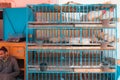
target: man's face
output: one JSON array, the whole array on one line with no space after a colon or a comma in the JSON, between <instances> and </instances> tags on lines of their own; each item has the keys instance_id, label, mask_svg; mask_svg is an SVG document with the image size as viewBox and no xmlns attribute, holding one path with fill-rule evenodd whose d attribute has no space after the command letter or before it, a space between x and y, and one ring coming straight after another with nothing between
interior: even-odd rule
<instances>
[{"instance_id":1,"label":"man's face","mask_svg":"<svg viewBox=\"0 0 120 80\"><path fill-rule=\"evenodd\" d=\"M3 59L5 56L5 54L3 50L0 50L0 59Z\"/></svg>"}]
</instances>

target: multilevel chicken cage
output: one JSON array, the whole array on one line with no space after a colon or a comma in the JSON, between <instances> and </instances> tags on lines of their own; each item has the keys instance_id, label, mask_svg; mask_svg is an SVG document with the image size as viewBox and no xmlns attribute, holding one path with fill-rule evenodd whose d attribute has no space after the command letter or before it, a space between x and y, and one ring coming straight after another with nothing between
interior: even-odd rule
<instances>
[{"instance_id":1,"label":"multilevel chicken cage","mask_svg":"<svg viewBox=\"0 0 120 80\"><path fill-rule=\"evenodd\" d=\"M117 12L116 5L112 4L64 4L60 5L56 4L40 4L36 5L28 5L27 8L27 13L32 12L33 21L29 21L27 24L26 39L27 43L26 50L26 64L27 66L26 71L27 77L26 75L26 80L117 80L116 78L117 72L116 74L117 68L116 69L117 47L116 41L117 37Z\"/></svg>"}]
</instances>

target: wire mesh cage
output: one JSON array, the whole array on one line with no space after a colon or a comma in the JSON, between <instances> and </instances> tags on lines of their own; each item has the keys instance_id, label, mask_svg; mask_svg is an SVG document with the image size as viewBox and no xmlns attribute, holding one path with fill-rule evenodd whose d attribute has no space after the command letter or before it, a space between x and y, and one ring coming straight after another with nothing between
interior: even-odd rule
<instances>
[{"instance_id":1,"label":"wire mesh cage","mask_svg":"<svg viewBox=\"0 0 120 80\"><path fill-rule=\"evenodd\" d=\"M111 4L107 5L96 4L92 5L94 4L87 5L73 4L71 4L56 5L54 4L41 4L39 5L28 5L28 9L29 8L33 11L34 15L35 21L38 21L42 23L73 23L88 22L102 22L103 20L107 22L108 21L113 21L114 23L115 13L115 5L109 5Z\"/></svg>"},{"instance_id":2,"label":"wire mesh cage","mask_svg":"<svg viewBox=\"0 0 120 80\"><path fill-rule=\"evenodd\" d=\"M37 5L28 5L27 7L31 10L33 14L34 20L28 22L27 33L27 39L26 37L27 43L27 52L26 56L27 60L27 79L30 80L116 80L116 60L117 52L116 50L117 46L116 41L117 37L116 30L117 32L116 17L117 19L116 12L117 14L116 5L112 4L86 4L88 5L82 4L65 4L61 5L55 4L41 4Z\"/></svg>"},{"instance_id":3,"label":"wire mesh cage","mask_svg":"<svg viewBox=\"0 0 120 80\"><path fill-rule=\"evenodd\" d=\"M98 29L92 28L88 28L72 27L38 27L40 28L36 30L36 28L31 28L33 29L33 33L31 33L30 29L28 34L31 35L28 39L28 41L32 43L32 42L37 44L40 45L63 45L70 46L68 45L79 46L85 45L88 46L86 45L93 46L99 46L103 47L104 45L104 48L111 47L116 47L116 37L117 37L115 33L116 29L114 28L96 28Z\"/></svg>"},{"instance_id":4,"label":"wire mesh cage","mask_svg":"<svg viewBox=\"0 0 120 80\"><path fill-rule=\"evenodd\" d=\"M115 44L117 35L113 33L117 32L116 31L116 19L117 21L116 14L116 5L110 5L93 4L89 5L71 4L56 5L46 4L42 4L38 5L28 5L28 9L29 8L32 10L34 17L35 18L33 22L29 22L29 28L33 30L32 34L31 31L30 29L30 34L28 31L28 33L31 37L29 38L32 38L32 42L37 42L37 44L42 43L46 43L48 46L50 42L53 45L87 45L95 45L107 46L110 44L114 44L114 46L116 46ZM102 44L103 42L103 45Z\"/></svg>"},{"instance_id":5,"label":"wire mesh cage","mask_svg":"<svg viewBox=\"0 0 120 80\"><path fill-rule=\"evenodd\" d=\"M102 71L108 71L112 69L115 69L115 50L102 50L104 51L100 50L51 50L47 49L49 50L44 50L30 51L28 55L30 57L28 58L29 64L29 70L47 71L49 72L50 71L56 71L73 72L75 71L84 68L82 69L87 69L91 68L96 69L100 69Z\"/></svg>"},{"instance_id":6,"label":"wire mesh cage","mask_svg":"<svg viewBox=\"0 0 120 80\"><path fill-rule=\"evenodd\" d=\"M30 72L29 76L30 76L29 80L114 80L115 78L115 74L113 73L91 73L93 74L85 73L56 73L52 72L54 73L39 73L41 74L36 73L32 74Z\"/></svg>"}]
</instances>

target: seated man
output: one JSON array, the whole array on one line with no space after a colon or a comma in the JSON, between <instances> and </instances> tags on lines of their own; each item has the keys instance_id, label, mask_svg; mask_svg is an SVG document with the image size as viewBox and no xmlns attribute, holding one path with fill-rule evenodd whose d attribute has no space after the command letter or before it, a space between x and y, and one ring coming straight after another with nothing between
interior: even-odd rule
<instances>
[{"instance_id":1,"label":"seated man","mask_svg":"<svg viewBox=\"0 0 120 80\"><path fill-rule=\"evenodd\" d=\"M17 62L15 58L11 56L9 56L8 51L5 47L1 47L0 50L0 80L16 80L17 75L18 77L19 72L19 68Z\"/></svg>"}]
</instances>

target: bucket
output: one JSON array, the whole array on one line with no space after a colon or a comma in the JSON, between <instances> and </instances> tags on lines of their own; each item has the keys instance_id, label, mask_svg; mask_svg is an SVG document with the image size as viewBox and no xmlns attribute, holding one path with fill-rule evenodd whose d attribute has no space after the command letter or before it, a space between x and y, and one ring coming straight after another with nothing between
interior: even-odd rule
<instances>
[{"instance_id":1,"label":"bucket","mask_svg":"<svg viewBox=\"0 0 120 80\"><path fill-rule=\"evenodd\" d=\"M47 63L46 62L42 62L41 64L40 62L40 71L47 71Z\"/></svg>"}]
</instances>

